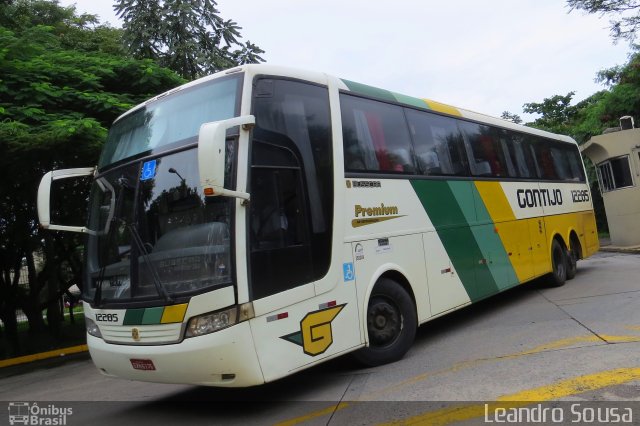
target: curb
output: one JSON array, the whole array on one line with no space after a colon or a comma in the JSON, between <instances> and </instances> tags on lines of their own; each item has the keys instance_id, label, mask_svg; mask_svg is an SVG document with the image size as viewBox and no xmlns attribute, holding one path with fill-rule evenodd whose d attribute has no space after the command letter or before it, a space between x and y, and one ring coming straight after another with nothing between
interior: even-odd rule
<instances>
[{"instance_id":1,"label":"curb","mask_svg":"<svg viewBox=\"0 0 640 426\"><path fill-rule=\"evenodd\" d=\"M47 359L61 357L72 354L84 352L88 351L87 344L58 349L50 351L8 359L4 360L0 360L0 368L8 367L32 362Z\"/></svg>"},{"instance_id":2,"label":"curb","mask_svg":"<svg viewBox=\"0 0 640 426\"><path fill-rule=\"evenodd\" d=\"M626 247L606 246L602 247L601 245L600 250L600 251L605 252L616 252L620 253L639 254L640 252L640 247L635 246L633 247Z\"/></svg>"}]
</instances>

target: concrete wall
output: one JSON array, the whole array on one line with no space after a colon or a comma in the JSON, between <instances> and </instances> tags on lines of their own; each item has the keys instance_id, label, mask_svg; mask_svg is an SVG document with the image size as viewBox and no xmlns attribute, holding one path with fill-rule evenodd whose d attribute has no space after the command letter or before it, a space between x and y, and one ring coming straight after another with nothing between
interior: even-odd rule
<instances>
[{"instance_id":1,"label":"concrete wall","mask_svg":"<svg viewBox=\"0 0 640 426\"><path fill-rule=\"evenodd\" d=\"M582 152L596 165L608 159L629 155L630 168L634 186L610 191L602 193L611 239L613 245L626 247L631 246L640 246L640 129L632 129L595 136L591 140L581 147Z\"/></svg>"}]
</instances>

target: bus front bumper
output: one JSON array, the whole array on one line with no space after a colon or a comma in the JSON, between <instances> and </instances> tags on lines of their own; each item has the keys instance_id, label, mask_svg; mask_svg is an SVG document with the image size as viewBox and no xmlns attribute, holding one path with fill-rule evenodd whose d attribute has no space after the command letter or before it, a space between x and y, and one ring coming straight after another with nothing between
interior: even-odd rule
<instances>
[{"instance_id":1,"label":"bus front bumper","mask_svg":"<svg viewBox=\"0 0 640 426\"><path fill-rule=\"evenodd\" d=\"M87 334L87 342L92 359L97 368L104 374L134 380L164 383L172 383L227 387L243 387L263 384L264 380L253 343L249 322L243 322L232 327L213 333L197 337L188 338L177 344L147 346L139 345L108 344L102 339ZM148 369L134 369L134 364L140 368L140 364L144 364Z\"/></svg>"}]
</instances>

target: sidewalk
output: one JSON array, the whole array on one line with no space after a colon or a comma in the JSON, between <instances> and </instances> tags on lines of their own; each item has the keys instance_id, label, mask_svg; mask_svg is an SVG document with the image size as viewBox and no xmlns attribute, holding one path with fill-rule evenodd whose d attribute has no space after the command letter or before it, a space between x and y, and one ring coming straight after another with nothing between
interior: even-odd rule
<instances>
[{"instance_id":1,"label":"sidewalk","mask_svg":"<svg viewBox=\"0 0 640 426\"><path fill-rule=\"evenodd\" d=\"M625 253L640 254L640 245L636 246L629 246L625 247L612 245L610 238L606 237L602 237L600 240L600 251L609 252L618 252Z\"/></svg>"},{"instance_id":2,"label":"sidewalk","mask_svg":"<svg viewBox=\"0 0 640 426\"><path fill-rule=\"evenodd\" d=\"M31 355L8 359L0 360L0 380L12 376L28 373L40 369L47 369L57 367L65 363L80 360L88 360L90 358L86 344L72 347L64 348Z\"/></svg>"}]
</instances>

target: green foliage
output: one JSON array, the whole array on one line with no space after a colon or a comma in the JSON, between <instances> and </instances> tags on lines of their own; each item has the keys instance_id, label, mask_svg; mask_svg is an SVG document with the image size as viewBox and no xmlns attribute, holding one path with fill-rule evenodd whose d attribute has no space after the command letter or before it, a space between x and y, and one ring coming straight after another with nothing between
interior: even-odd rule
<instances>
[{"instance_id":1,"label":"green foliage","mask_svg":"<svg viewBox=\"0 0 640 426\"><path fill-rule=\"evenodd\" d=\"M523 109L526 113L533 113L541 115L528 125L557 133L571 135L580 143L586 142L591 136L601 134L604 129L618 126L618 119L623 116L628 115L640 118L640 53L636 51L630 55L628 63L623 65L600 71L597 76L597 81L603 83L608 88L592 95L574 105L571 104L575 92L570 92L566 95L555 95L545 99L539 103L535 102L524 104Z\"/></svg>"},{"instance_id":2,"label":"green foliage","mask_svg":"<svg viewBox=\"0 0 640 426\"><path fill-rule=\"evenodd\" d=\"M0 302L0 318L7 325L6 315L18 306L26 312L35 311L33 318L42 320L40 309L74 282L79 283L79 259L76 248L80 243L78 237L66 233L54 234L38 230L35 206L36 194L40 178L47 170L96 165L109 125L117 116L141 101L185 82L178 75L148 59L140 60L126 57L122 45L122 30L100 25L93 15L76 15L74 7L62 8L56 2L37 0L16 0L0 5L0 183ZM24 259L33 264L34 253L43 251L42 241L46 239L44 271L37 277L35 268L30 272L28 293L17 286L18 271ZM65 194L65 208L71 211L86 211L86 196L78 185ZM72 274L64 273L61 265L71 266ZM52 288L51 282L59 283L58 288Z\"/></svg>"},{"instance_id":3,"label":"green foliage","mask_svg":"<svg viewBox=\"0 0 640 426\"><path fill-rule=\"evenodd\" d=\"M614 16L610 21L610 26L611 34L615 41L623 39L630 41L635 40L637 31L640 24L640 1L636 0L567 0L567 4L571 10L580 10L593 14Z\"/></svg>"},{"instance_id":4,"label":"green foliage","mask_svg":"<svg viewBox=\"0 0 640 426\"><path fill-rule=\"evenodd\" d=\"M556 133L566 134L577 112L576 107L570 105L572 99L576 92L570 92L566 95L555 95L549 98L545 98L541 103L532 102L523 105L523 112L531 114L540 114L540 118L537 118L534 122L529 124L533 127L539 128Z\"/></svg>"},{"instance_id":5,"label":"green foliage","mask_svg":"<svg viewBox=\"0 0 640 426\"><path fill-rule=\"evenodd\" d=\"M501 118L504 120L510 121L516 124L520 124L524 121L522 119L519 115L505 111L501 114Z\"/></svg>"},{"instance_id":6,"label":"green foliage","mask_svg":"<svg viewBox=\"0 0 640 426\"><path fill-rule=\"evenodd\" d=\"M136 58L150 58L171 69L188 79L192 79L238 65L263 62L260 56L264 51L249 41L241 43L240 27L233 20L225 20L220 17L214 0L116 0L115 10L123 21L124 39L129 52Z\"/></svg>"},{"instance_id":7,"label":"green foliage","mask_svg":"<svg viewBox=\"0 0 640 426\"><path fill-rule=\"evenodd\" d=\"M539 103L534 102L525 104L523 108L525 112L539 114L538 118L528 125L553 132L570 135L580 144L589 140L592 136L601 134L606 128L619 126L619 118L628 115L638 118L640 114L640 53L636 46L627 63L623 65L603 70L598 73L596 80L604 84L607 88L574 105L570 104L575 92L570 92L566 95L556 95L545 99ZM599 230L607 229L607 225L602 198L598 190L594 167L590 161L586 161L588 174L592 189L594 206Z\"/></svg>"}]
</instances>

